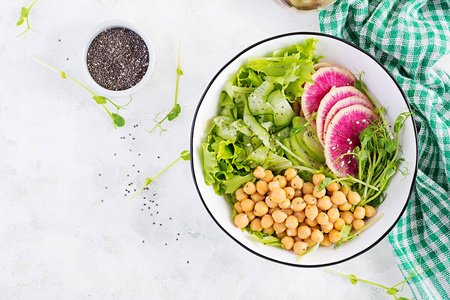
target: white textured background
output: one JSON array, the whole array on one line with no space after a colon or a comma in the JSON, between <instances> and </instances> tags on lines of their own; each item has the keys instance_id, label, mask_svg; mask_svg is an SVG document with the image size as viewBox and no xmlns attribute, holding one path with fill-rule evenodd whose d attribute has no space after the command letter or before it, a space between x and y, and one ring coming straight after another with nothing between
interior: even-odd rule
<instances>
[{"instance_id":1,"label":"white textured background","mask_svg":"<svg viewBox=\"0 0 450 300\"><path fill-rule=\"evenodd\" d=\"M349 281L319 269L300 269L276 264L255 256L238 246L217 227L204 209L193 185L188 163L180 162L131 203L125 203L126 188L131 191L189 147L190 126L195 108L207 84L222 65L244 48L259 40L278 34L294 31L319 31L317 14L296 14L282 9L269 0L168 0L160 1L116 0L38 1L30 15L31 26L38 32L30 32L25 39L16 37L21 31L15 26L21 7L30 4L32 0L0 2L0 299L307 299L387 299L385 291L360 283L354 287ZM90 31L99 23L111 19L122 19L136 23L148 34L154 45L156 57L155 70L148 84L134 96L134 100L123 114L128 124L122 129L114 130L109 118L87 93L71 82L26 59L26 54L31 54L82 80L81 51ZM394 261L388 242L384 241L365 254L333 269L388 285L404 280ZM177 120L163 124L168 131L160 135L145 132L153 126L153 117L161 110L168 112L173 104L177 50L179 37L182 36L182 68L185 74L180 79L179 101L183 111ZM402 295L411 296L407 286ZM449 58L442 64L450 69ZM126 99L117 99L119 103L125 103Z\"/></svg>"}]
</instances>

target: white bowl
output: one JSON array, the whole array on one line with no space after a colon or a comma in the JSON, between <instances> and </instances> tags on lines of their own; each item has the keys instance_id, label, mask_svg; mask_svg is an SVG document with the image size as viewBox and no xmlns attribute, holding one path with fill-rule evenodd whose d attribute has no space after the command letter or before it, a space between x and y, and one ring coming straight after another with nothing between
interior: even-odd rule
<instances>
[{"instance_id":1,"label":"white bowl","mask_svg":"<svg viewBox=\"0 0 450 300\"><path fill-rule=\"evenodd\" d=\"M129 22L121 20L110 20L96 26L88 36L82 52L82 64L88 85L98 94L102 96L113 97L119 97L131 95L135 93L145 85L149 79L154 69L155 61L154 49L150 40L145 33L145 32L135 25ZM99 85L92 77L87 66L87 54L89 47L94 39L103 31L110 28L125 28L134 32L140 36L146 44L149 54L149 66L143 78L134 86L128 89L119 91L108 90Z\"/></svg>"},{"instance_id":2,"label":"white bowl","mask_svg":"<svg viewBox=\"0 0 450 300\"><path fill-rule=\"evenodd\" d=\"M306 255L297 261L297 257L293 252L274 247L264 245L234 226L231 207L224 197L216 195L212 187L205 185L201 162L201 144L206 138L205 129L209 120L217 115L219 107L218 102L220 94L229 80L245 62L249 58L266 56L275 50L290 46L312 37L319 40L316 53L332 64L352 70L365 71L363 82L371 93L383 106L388 107L387 120L391 124L400 113L410 109L405 95L390 73L373 57L354 45L335 37L323 34L302 32L285 34L266 39L251 46L244 50L228 62L214 77L206 89L201 99L194 116L191 134L191 165L194 181L203 204L213 219L224 232L244 248L255 254L272 261L298 267L321 267L340 263L360 255L374 246L386 236L399 220L407 205L414 184L417 168L417 159L418 147L415 123L411 117L407 120L400 134L399 142L403 150L403 156L411 173L403 179L399 172L394 176L387 192L388 196L382 205L378 209L378 215L384 212L384 217L363 232L351 242L345 243L335 251L332 247L319 247L316 251Z\"/></svg>"}]
</instances>

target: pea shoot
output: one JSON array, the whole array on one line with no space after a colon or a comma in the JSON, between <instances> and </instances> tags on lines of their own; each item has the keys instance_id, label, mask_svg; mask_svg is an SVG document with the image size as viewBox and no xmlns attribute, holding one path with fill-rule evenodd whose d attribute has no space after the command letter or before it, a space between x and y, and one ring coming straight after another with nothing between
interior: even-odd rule
<instances>
[{"instance_id":1,"label":"pea shoot","mask_svg":"<svg viewBox=\"0 0 450 300\"><path fill-rule=\"evenodd\" d=\"M162 129L162 124L165 120L172 121L178 117L181 111L181 106L177 103L178 93L179 81L179 77L184 74L181 69L180 66L181 41L181 39L180 38L180 40L178 52L178 63L176 71L177 75L176 83L175 96L175 101L174 105L172 109L164 118L159 121L157 121L158 116L162 113L160 111L155 117L153 121L157 123L156 124L151 130L146 130L150 133L154 133L159 127L160 131L160 134L165 131L167 130L163 128Z\"/></svg>"},{"instance_id":2,"label":"pea shoot","mask_svg":"<svg viewBox=\"0 0 450 300\"><path fill-rule=\"evenodd\" d=\"M29 30L32 30L29 21L29 13L34 5L39 1L37 0L35 0L28 8L26 7L22 7L21 10L20 17L16 23L16 26L21 26L25 21L26 19L26 23L27 27L25 31L24 31L16 37L19 37L25 34L25 38L28 33Z\"/></svg>"},{"instance_id":3,"label":"pea shoot","mask_svg":"<svg viewBox=\"0 0 450 300\"><path fill-rule=\"evenodd\" d=\"M150 184L154 181L170 168L172 166L176 163L181 160L188 161L190 160L190 152L186 150L181 152L180 156L173 161L156 175L152 178L147 178L145 183L142 187L137 190L135 194L130 197L127 201L129 202L141 192Z\"/></svg>"},{"instance_id":4,"label":"pea shoot","mask_svg":"<svg viewBox=\"0 0 450 300\"><path fill-rule=\"evenodd\" d=\"M64 79L69 79L77 84L83 88L91 94L96 103L102 106L102 107L107 113L111 118L113 122L114 128L117 129L117 127L122 127L125 125L125 121L123 117L119 113L119 109L124 109L127 105L131 103L132 98L130 94L130 100L127 104L120 106L116 104L106 97L95 94L95 93L80 82L74 78L68 75L64 72L57 69L29 55L28 58L55 72L60 75ZM114 106L117 110L117 113L111 113L109 109L105 106L108 102Z\"/></svg>"},{"instance_id":5,"label":"pea shoot","mask_svg":"<svg viewBox=\"0 0 450 300\"><path fill-rule=\"evenodd\" d=\"M362 282L381 288L385 290L387 294L393 296L395 299L400 300L408 300L408 298L404 297L397 297L397 293L401 292L405 286L406 282L413 278L421 275L427 272L429 270L428 269L422 273L418 273L417 267L412 273L409 277L399 283L394 285L391 287L386 286L376 283L363 279L357 277L353 274L348 275L329 269L325 268L324 270L349 279L352 284L356 285L358 281ZM400 287L401 284L401 289Z\"/></svg>"}]
</instances>

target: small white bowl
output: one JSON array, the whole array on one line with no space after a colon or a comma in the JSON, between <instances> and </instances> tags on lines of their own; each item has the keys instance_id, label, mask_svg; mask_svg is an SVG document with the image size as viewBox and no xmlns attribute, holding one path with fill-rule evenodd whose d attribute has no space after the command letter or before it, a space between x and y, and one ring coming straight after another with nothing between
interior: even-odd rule
<instances>
[{"instance_id":1,"label":"small white bowl","mask_svg":"<svg viewBox=\"0 0 450 300\"><path fill-rule=\"evenodd\" d=\"M110 97L118 97L127 96L135 93L147 83L153 71L155 63L155 56L153 46L150 40L145 33L145 32L135 25L129 22L121 20L110 20L112 21L107 21L96 26L89 35L83 49L82 56L82 63L86 79L89 85L98 95ZM146 44L149 54L149 63L147 71L141 80L134 86L126 90L116 91L106 89L99 85L92 77L87 66L87 55L89 47L94 39L102 32L111 28L125 28L134 32L140 36Z\"/></svg>"},{"instance_id":2,"label":"small white bowl","mask_svg":"<svg viewBox=\"0 0 450 300\"><path fill-rule=\"evenodd\" d=\"M345 243L335 251L332 247L320 247L314 252L308 254L297 261L297 257L293 252L270 246L266 246L250 237L248 233L235 227L232 218L232 210L225 198L215 194L213 188L205 184L201 161L202 143L206 138L205 130L210 119L217 115L219 107L218 103L220 94L231 77L238 71L239 67L246 63L248 58L263 57L275 50L287 47L303 41L312 37L319 40L316 53L323 56L326 61L332 64L343 67L355 72L356 70L365 72L364 83L372 95L384 106L389 108L386 118L389 123L393 123L399 114L410 109L406 96L391 74L372 56L361 49L341 39L326 34L301 32L303 33L291 33L273 37L254 44L241 52L232 59L217 73L209 84L201 99L194 116L191 132L191 167L195 185L205 207L213 219L222 230L236 242L244 248L257 255L275 262L298 267L321 267L340 263L353 258L369 250L382 240L392 229L400 218L406 207L414 185L417 170L418 156L418 148L416 128L413 118L407 120L399 136L399 142L403 151L402 156L405 160L410 172L404 179L398 171L394 176L388 189L386 199L378 208L377 215L385 214L380 220L368 228L352 241Z\"/></svg>"}]
</instances>

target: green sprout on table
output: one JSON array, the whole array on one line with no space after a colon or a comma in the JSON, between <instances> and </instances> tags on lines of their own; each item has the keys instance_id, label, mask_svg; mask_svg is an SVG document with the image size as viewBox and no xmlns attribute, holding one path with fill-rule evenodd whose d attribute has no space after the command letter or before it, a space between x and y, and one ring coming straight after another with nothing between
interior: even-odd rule
<instances>
[{"instance_id":1,"label":"green sprout on table","mask_svg":"<svg viewBox=\"0 0 450 300\"><path fill-rule=\"evenodd\" d=\"M32 8L38 1L39 0L35 0L28 8L26 7L22 7L21 10L20 17L16 23L17 26L21 26L25 21L26 19L27 29L17 36L18 37L19 37L25 34L25 38L29 30L32 30L29 21L29 13Z\"/></svg>"},{"instance_id":2,"label":"green sprout on table","mask_svg":"<svg viewBox=\"0 0 450 300\"><path fill-rule=\"evenodd\" d=\"M179 115L181 111L181 106L180 106L177 101L178 95L179 77L184 74L183 73L180 67L180 63L181 43L181 38L180 40L178 52L178 63L176 71L177 75L176 83L175 96L175 101L174 105L172 109L164 118L159 121L157 121L157 119L161 112L158 113L155 117L153 121L157 123L156 124L151 130L146 130L150 133L154 133L159 127L160 131L160 134L165 131L167 130L163 128L162 127L162 123L166 120L171 121L177 118Z\"/></svg>"},{"instance_id":3,"label":"green sprout on table","mask_svg":"<svg viewBox=\"0 0 450 300\"><path fill-rule=\"evenodd\" d=\"M386 286L376 283L363 279L357 277L353 274L348 275L329 269L325 268L326 271L336 274L345 278L348 278L353 285L356 285L358 281L362 282L381 288L385 290L387 294L392 296L397 300L408 300L408 298L404 297L397 297L397 293L401 292L405 286L406 282L413 278L421 275L426 273L429 269L421 273L418 273L417 267L416 267L410 276L404 280L399 283L394 285L391 287ZM400 289L400 285L402 285L401 287Z\"/></svg>"},{"instance_id":4,"label":"green sprout on table","mask_svg":"<svg viewBox=\"0 0 450 300\"><path fill-rule=\"evenodd\" d=\"M119 110L122 109L132 102L132 98L130 94L130 100L127 104L120 106L116 104L109 99L103 96L98 95L74 78L68 75L64 72L57 69L29 55L28 58L44 66L60 75L64 79L69 79L77 84L83 88L91 94L93 99L95 100L97 104L101 105L103 108L111 118L113 122L115 129L118 127L122 127L125 125L125 121L123 117L119 114ZM117 109L117 113L111 113L106 106L107 102L111 104Z\"/></svg>"},{"instance_id":5,"label":"green sprout on table","mask_svg":"<svg viewBox=\"0 0 450 300\"><path fill-rule=\"evenodd\" d=\"M130 201L146 188L146 187L154 181L170 168L172 166L176 163L181 160L188 161L190 160L190 152L186 150L181 152L180 156L173 161L156 175L152 178L147 178L145 183L142 187L137 190L135 194L130 197L127 201Z\"/></svg>"}]
</instances>

